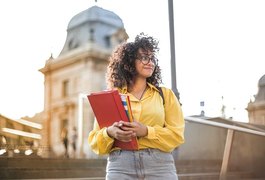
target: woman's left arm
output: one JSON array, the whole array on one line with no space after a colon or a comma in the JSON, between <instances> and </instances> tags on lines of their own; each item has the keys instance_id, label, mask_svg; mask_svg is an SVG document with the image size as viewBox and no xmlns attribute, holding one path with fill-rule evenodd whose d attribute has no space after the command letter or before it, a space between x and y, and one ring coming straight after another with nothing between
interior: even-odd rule
<instances>
[{"instance_id":1,"label":"woman's left arm","mask_svg":"<svg viewBox=\"0 0 265 180\"><path fill-rule=\"evenodd\" d=\"M163 92L165 99L164 109L165 111L165 122L164 127L158 126L147 126L148 132L147 136L143 137L148 139L149 141L152 140L152 144L155 148L160 147L158 148L164 151L170 151L184 143L184 133L185 123L181 107L179 102L172 90L168 89L164 89Z\"/></svg>"}]
</instances>

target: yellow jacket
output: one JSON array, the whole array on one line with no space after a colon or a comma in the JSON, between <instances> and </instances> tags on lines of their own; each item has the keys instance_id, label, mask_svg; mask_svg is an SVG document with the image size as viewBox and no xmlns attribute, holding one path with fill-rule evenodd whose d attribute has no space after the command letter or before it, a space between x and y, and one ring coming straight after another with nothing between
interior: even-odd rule
<instances>
[{"instance_id":1,"label":"yellow jacket","mask_svg":"<svg viewBox=\"0 0 265 180\"><path fill-rule=\"evenodd\" d=\"M127 87L119 89L119 93L128 94L130 98L131 106L134 120L138 121L147 126L148 130L148 135L144 137L138 138L139 149L152 148L158 149L165 152L171 152L177 147L184 143L184 130L185 124L181 108L179 103L177 99L172 90L164 87L162 87L163 92L165 100L165 104L163 104L163 101L159 93L159 90L154 86L148 83L148 88L140 101L127 91ZM93 151L97 154L107 154L113 150L112 146L114 141L115 140L107 135L106 128L100 129L96 121L95 121L93 130L89 134L88 141Z\"/></svg>"}]
</instances>

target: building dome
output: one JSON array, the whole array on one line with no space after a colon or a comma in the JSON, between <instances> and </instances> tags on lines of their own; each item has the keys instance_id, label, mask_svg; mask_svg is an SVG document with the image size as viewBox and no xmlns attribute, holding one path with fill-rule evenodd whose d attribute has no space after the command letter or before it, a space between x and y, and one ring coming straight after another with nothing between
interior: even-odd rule
<instances>
[{"instance_id":1,"label":"building dome","mask_svg":"<svg viewBox=\"0 0 265 180\"><path fill-rule=\"evenodd\" d=\"M123 22L121 18L113 12L102 8L97 6L93 6L85 10L72 17L68 24L67 31L67 35L65 43L63 48L59 56L64 55L71 51L82 48L87 47L93 48L97 47L99 49L108 51L113 49L116 45L129 38L124 28Z\"/></svg>"},{"instance_id":2,"label":"building dome","mask_svg":"<svg viewBox=\"0 0 265 180\"><path fill-rule=\"evenodd\" d=\"M259 79L258 84L258 91L256 95L255 94L255 98L254 102L250 101L246 109L248 111L249 121L250 123L259 124L265 125L265 89L265 75L264 75Z\"/></svg>"},{"instance_id":3,"label":"building dome","mask_svg":"<svg viewBox=\"0 0 265 180\"><path fill-rule=\"evenodd\" d=\"M260 87L265 86L265 75L264 75L259 79L258 86Z\"/></svg>"},{"instance_id":4,"label":"building dome","mask_svg":"<svg viewBox=\"0 0 265 180\"><path fill-rule=\"evenodd\" d=\"M101 22L112 25L116 27L123 28L124 26L124 25L120 17L113 12L102 8L97 6L94 6L90 8L81 12L74 16L70 21L68 25L68 30L72 28L74 28L80 25L90 22Z\"/></svg>"},{"instance_id":5,"label":"building dome","mask_svg":"<svg viewBox=\"0 0 265 180\"><path fill-rule=\"evenodd\" d=\"M259 79L258 86L258 92L255 99L255 102L259 102L261 101L265 102L265 75L264 75Z\"/></svg>"}]
</instances>

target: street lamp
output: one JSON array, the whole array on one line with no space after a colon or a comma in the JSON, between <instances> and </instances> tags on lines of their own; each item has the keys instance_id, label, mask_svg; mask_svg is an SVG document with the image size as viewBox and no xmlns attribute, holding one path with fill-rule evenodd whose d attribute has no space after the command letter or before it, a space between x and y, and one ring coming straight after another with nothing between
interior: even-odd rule
<instances>
[{"instance_id":1,"label":"street lamp","mask_svg":"<svg viewBox=\"0 0 265 180\"><path fill-rule=\"evenodd\" d=\"M170 42L171 60L171 81L172 89L178 99L180 99L179 94L177 87L176 74L175 54L175 45L174 28L174 19L173 4L173 0L168 0L168 4L169 20L169 26L170 38Z\"/></svg>"}]
</instances>

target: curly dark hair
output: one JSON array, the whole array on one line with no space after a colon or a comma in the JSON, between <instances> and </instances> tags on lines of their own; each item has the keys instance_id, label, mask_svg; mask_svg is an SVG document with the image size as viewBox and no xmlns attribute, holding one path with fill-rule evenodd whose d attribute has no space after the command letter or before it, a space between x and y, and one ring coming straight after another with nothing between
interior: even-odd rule
<instances>
[{"instance_id":1,"label":"curly dark hair","mask_svg":"<svg viewBox=\"0 0 265 180\"><path fill-rule=\"evenodd\" d=\"M150 51L153 53L156 63L156 65L153 73L152 76L147 78L147 82L148 82L155 86L159 86L160 83L162 83L161 74L161 70L159 66L158 65L158 60L155 55L159 50L158 45L158 41L152 37L150 36L145 35L144 33L141 33L135 37L135 41L134 42L130 42L124 43L117 47L117 48L112 55L109 60L110 60L108 67L107 74L107 83L109 88L121 88L124 86L129 86L136 74L137 74L135 66L135 62L137 58L137 54L139 49L143 49L145 51Z\"/></svg>"}]
</instances>

